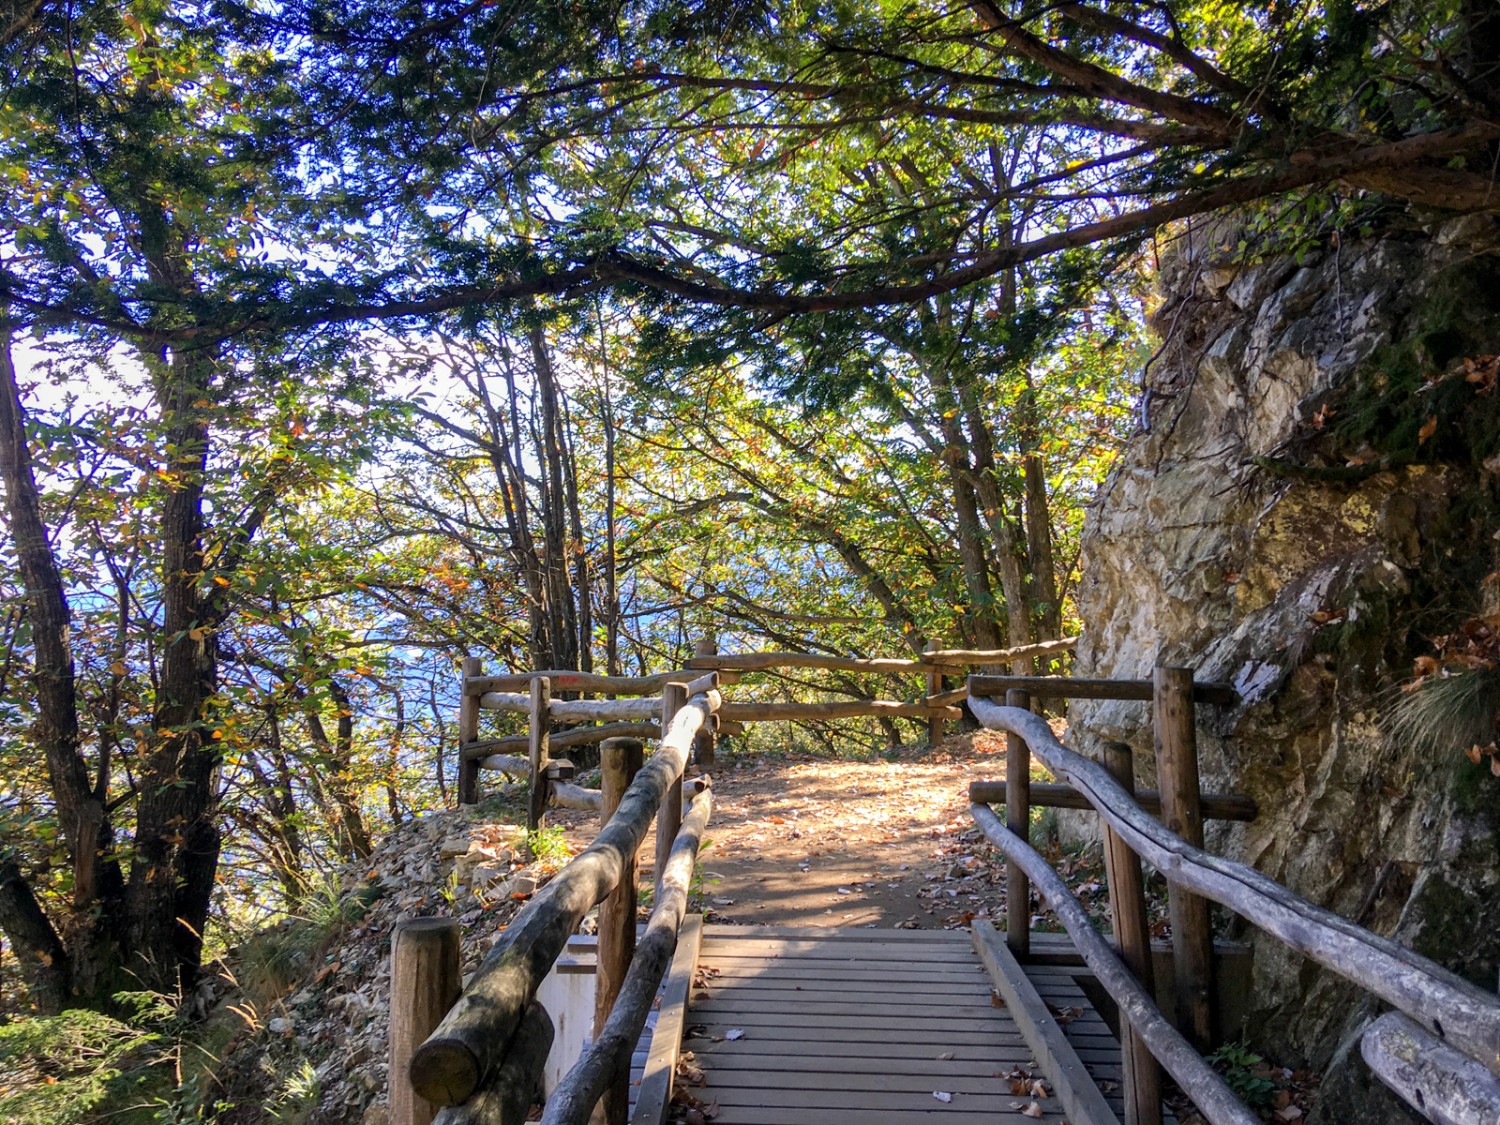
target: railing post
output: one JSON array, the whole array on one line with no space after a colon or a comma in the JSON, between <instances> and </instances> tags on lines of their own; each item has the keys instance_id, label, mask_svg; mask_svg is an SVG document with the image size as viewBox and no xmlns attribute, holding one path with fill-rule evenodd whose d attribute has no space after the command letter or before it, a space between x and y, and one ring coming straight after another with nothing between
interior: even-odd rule
<instances>
[{"instance_id":1,"label":"railing post","mask_svg":"<svg viewBox=\"0 0 1500 1125\"><path fill-rule=\"evenodd\" d=\"M1188 668L1160 666L1153 671L1153 712L1158 775L1161 792L1163 825L1195 847L1204 847L1193 695L1193 670ZM1179 1030L1201 1051L1209 1050L1213 1036L1212 941L1207 900L1169 884L1169 912L1172 929L1175 996Z\"/></svg>"},{"instance_id":2,"label":"railing post","mask_svg":"<svg viewBox=\"0 0 1500 1125\"><path fill-rule=\"evenodd\" d=\"M682 778L679 774L664 797L657 818L657 838L655 868L655 895L660 898L662 881L672 846L682 822ZM661 718L661 737L665 739L674 716L687 701L685 684L669 683L663 687Z\"/></svg>"},{"instance_id":3,"label":"railing post","mask_svg":"<svg viewBox=\"0 0 1500 1125\"><path fill-rule=\"evenodd\" d=\"M1024 737L1008 733L1006 759L1006 807L1007 829L1030 842L1030 776L1031 754ZM1007 862L1006 909L1007 946L1018 960L1028 956L1030 949L1030 880L1015 862ZM1013 689L1006 691L1006 706L1030 709L1030 695L1025 691Z\"/></svg>"},{"instance_id":4,"label":"railing post","mask_svg":"<svg viewBox=\"0 0 1500 1125\"><path fill-rule=\"evenodd\" d=\"M478 657L465 657L461 662L461 692L458 725L459 756L458 771L458 800L461 805L478 803L479 761L465 759L464 748L478 740L480 708L478 696L470 693L468 689L468 679L481 675L482 663Z\"/></svg>"},{"instance_id":5,"label":"railing post","mask_svg":"<svg viewBox=\"0 0 1500 1125\"><path fill-rule=\"evenodd\" d=\"M538 676L530 681L529 731L530 789L529 795L527 825L529 831L538 831L544 824L548 793L547 769L550 756L549 742L551 722L551 682L549 678Z\"/></svg>"},{"instance_id":6,"label":"railing post","mask_svg":"<svg viewBox=\"0 0 1500 1125\"><path fill-rule=\"evenodd\" d=\"M939 715L930 715L927 721L927 737L929 746L935 747L942 741L944 733L944 719ZM925 691L928 698L941 694L944 689L942 671L929 671L925 677ZM935 651L938 647L937 642L929 638L924 649L925 653Z\"/></svg>"},{"instance_id":7,"label":"railing post","mask_svg":"<svg viewBox=\"0 0 1500 1125\"><path fill-rule=\"evenodd\" d=\"M454 918L416 918L397 923L392 935L388 1073L390 1125L430 1125L438 1108L415 1092L407 1075L413 1051L430 1035L457 1000L461 992L460 923Z\"/></svg>"},{"instance_id":8,"label":"railing post","mask_svg":"<svg viewBox=\"0 0 1500 1125\"><path fill-rule=\"evenodd\" d=\"M626 857L620 881L601 903L598 918L598 936L593 1033L596 1038L602 1031L614 1005L635 953L637 901L636 856ZM643 764L643 743L637 739L611 738L601 742L601 827L608 824L617 809L626 790ZM620 1073L611 1081L592 1119L607 1125L624 1125L628 1115L629 1093L629 1073Z\"/></svg>"},{"instance_id":9,"label":"railing post","mask_svg":"<svg viewBox=\"0 0 1500 1125\"><path fill-rule=\"evenodd\" d=\"M695 736L693 760L701 771L706 773L712 770L715 764L718 724L718 715L713 715L710 722L705 724ZM699 641L695 647L694 657L717 656L717 642L711 638L706 638Z\"/></svg>"},{"instance_id":10,"label":"railing post","mask_svg":"<svg viewBox=\"0 0 1500 1125\"><path fill-rule=\"evenodd\" d=\"M1113 927L1123 961L1149 995L1154 993L1154 978L1145 894L1140 860L1136 853L1106 824L1103 834L1107 884ZM1160 1067L1122 1011L1120 1032L1124 1086L1125 1125L1161 1125L1162 1077ZM1106 742L1103 747L1103 765L1127 792L1134 793L1133 749L1126 743Z\"/></svg>"}]
</instances>

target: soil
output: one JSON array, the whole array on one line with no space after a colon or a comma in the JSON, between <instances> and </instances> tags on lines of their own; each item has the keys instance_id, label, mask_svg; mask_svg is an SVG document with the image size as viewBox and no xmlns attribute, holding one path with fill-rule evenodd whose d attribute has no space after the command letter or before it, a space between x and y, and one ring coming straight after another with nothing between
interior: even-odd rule
<instances>
[{"instance_id":1,"label":"soil","mask_svg":"<svg viewBox=\"0 0 1500 1125\"><path fill-rule=\"evenodd\" d=\"M702 909L714 923L751 925L934 928L964 926L975 917L999 916L1004 904L1002 875L968 813L967 786L971 781L1004 777L1003 738L986 732L951 737L935 748L898 748L883 758L856 762L808 757L736 756L731 748L721 752L713 778L715 802L707 843L700 856ZM571 847L582 848L597 831L597 819L586 813L553 809L548 821L563 826ZM656 850L649 836L640 854L644 879Z\"/></svg>"}]
</instances>

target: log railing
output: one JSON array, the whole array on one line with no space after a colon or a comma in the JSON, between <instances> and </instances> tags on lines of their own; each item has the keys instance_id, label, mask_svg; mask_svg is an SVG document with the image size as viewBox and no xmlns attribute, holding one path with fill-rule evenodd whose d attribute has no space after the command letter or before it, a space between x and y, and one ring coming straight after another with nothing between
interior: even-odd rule
<instances>
[{"instance_id":1,"label":"log railing","mask_svg":"<svg viewBox=\"0 0 1500 1125\"><path fill-rule=\"evenodd\" d=\"M690 696L732 685L743 675L791 669L820 669L871 675L909 675L920 677L925 694L916 700L856 699L809 702L772 700L727 702L711 719L712 728L699 738L709 743L719 734L740 733L748 723L778 721L814 723L864 717L925 719L930 743L940 741L946 723L958 720L969 686L944 687L943 677L970 667L990 667L1072 650L1076 637L999 650L926 650L916 659L848 657L789 652L718 655L708 641L679 670L632 677L549 669L487 676L476 658L465 659L459 720L459 802L477 802L479 771L491 770L530 780L529 830L540 828L549 804L592 809L600 803L597 793L571 784L572 762L550 758L554 751L596 744L615 737L660 738L664 698L679 686ZM480 738L481 715L486 712L527 716L527 733L494 738ZM563 695L608 695L612 698L559 698ZM714 750L710 743L699 750L711 762ZM560 724L583 724L560 730Z\"/></svg>"},{"instance_id":2,"label":"log railing","mask_svg":"<svg viewBox=\"0 0 1500 1125\"><path fill-rule=\"evenodd\" d=\"M1094 974L1119 1004L1125 1052L1127 1125L1161 1120L1155 1063L1166 1068L1212 1125L1248 1125L1256 1120L1198 1054L1211 1017L1211 980L1206 958L1182 947L1195 943L1193 902L1219 902L1291 948L1367 990L1398 1010L1370 1024L1362 1039L1362 1053L1374 1072L1419 1112L1444 1125L1494 1125L1500 1118L1500 999L1412 951L1308 902L1255 869L1202 850L1201 817L1243 810L1243 798L1199 798L1195 750L1191 741L1193 699L1228 700L1223 686L1195 685L1186 669L1159 669L1155 681L1160 822L1133 794L1128 749L1118 747L1103 765L1064 746L1004 677L970 677L970 707L986 728L1008 732L1027 760L1034 755L1058 780L1086 800L1105 822L1107 866L1118 953L1095 933L1086 914L1028 837L1029 799L1001 820L988 804L1002 795L996 782L971 785L971 810L981 830L1048 901ZM1150 956L1138 875L1132 885L1128 867L1143 860L1163 873L1178 904L1173 915L1179 1010L1174 1022L1158 1011L1138 965ZM1112 696L1105 681L1084 681L1088 698L1140 698L1140 681L1124 681ZM1030 903L1008 903L1007 928L1026 926ZM1017 774L1008 770L1007 805L1015 804ZM1066 682L1051 682L1048 695L1071 696ZM990 697L1010 690L1005 706Z\"/></svg>"},{"instance_id":3,"label":"log railing","mask_svg":"<svg viewBox=\"0 0 1500 1125\"><path fill-rule=\"evenodd\" d=\"M594 1047L565 1078L560 1090L567 1094L549 1120L583 1125L601 1095L608 1125L621 1125L628 1096L629 1049L620 1062L621 1041L638 1036L672 951L686 907L687 886L711 806L711 791L700 783L680 827L673 830L660 872L661 891L639 951L634 950L636 890L633 861L654 818L678 793L696 741L720 706L719 692L696 678L697 693L682 700L683 687L667 683L666 692L679 695L677 706L662 718L663 736L655 753L642 765L638 748L608 759L620 768L606 775L606 821L597 837L538 892L504 931L452 1007L407 1060L392 1056L392 1085L408 1081L412 1096L402 1100L436 1108L439 1125L519 1125L533 1103L552 1038L551 1020L535 1002L535 993L589 910L601 904L599 966L601 1009ZM551 687L547 677L530 680L533 716L542 711ZM393 1005L413 998L393 995ZM412 1125L416 1117L392 1125Z\"/></svg>"}]
</instances>

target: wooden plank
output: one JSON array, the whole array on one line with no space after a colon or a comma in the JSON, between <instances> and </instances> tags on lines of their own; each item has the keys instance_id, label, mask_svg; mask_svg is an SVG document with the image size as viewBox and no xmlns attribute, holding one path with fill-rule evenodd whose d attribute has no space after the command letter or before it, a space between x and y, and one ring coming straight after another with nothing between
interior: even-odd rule
<instances>
[{"instance_id":1,"label":"wooden plank","mask_svg":"<svg viewBox=\"0 0 1500 1125\"><path fill-rule=\"evenodd\" d=\"M839 1014L805 1014L798 1012L758 1012L712 1013L699 1020L696 1005L693 1010L693 1023L770 1029L769 1033L784 1036L787 1032L815 1029L844 1029L854 1037L868 1036L877 1040L888 1033L904 1033L912 1037L929 1036L940 1038L948 1034L1001 1035L1011 1032L1009 1018L998 1011L993 1016L931 1016L904 1018L900 1015L864 1016L856 1011Z\"/></svg>"},{"instance_id":2,"label":"wooden plank","mask_svg":"<svg viewBox=\"0 0 1500 1125\"><path fill-rule=\"evenodd\" d=\"M703 928L701 915L689 915L679 933L678 946L664 986L657 1020L631 1118L631 1125L662 1125L672 1096L675 1071L681 1047L687 1005L698 963Z\"/></svg>"},{"instance_id":3,"label":"wooden plank","mask_svg":"<svg viewBox=\"0 0 1500 1125\"><path fill-rule=\"evenodd\" d=\"M991 1071L981 1073L951 1069L940 1075L931 1073L903 1074L884 1071L852 1071L837 1067L822 1073L768 1068L736 1070L720 1066L716 1058L703 1067L709 1077L705 1088L716 1095L720 1089L737 1089L746 1091L758 1089L813 1090L854 1094L914 1094L930 1098L937 1082L942 1090L955 1094L977 1095L992 1099L1004 1097L1015 1101L1017 1096L1010 1093L1009 1081Z\"/></svg>"},{"instance_id":4,"label":"wooden plank","mask_svg":"<svg viewBox=\"0 0 1500 1125\"><path fill-rule=\"evenodd\" d=\"M977 1114L955 1111L931 1098L936 1109L924 1112L905 1110L862 1110L858 1116L858 1125L924 1125L928 1122L970 1121L996 1125L1034 1125L1033 1120L1014 1111L993 1109ZM721 1105L721 1111L715 1119L715 1125L827 1125L831 1119L829 1111L788 1107L742 1107Z\"/></svg>"},{"instance_id":5,"label":"wooden plank","mask_svg":"<svg viewBox=\"0 0 1500 1125\"><path fill-rule=\"evenodd\" d=\"M1091 1079L1074 1049L992 924L976 919L972 933L975 948L1008 1006L1007 1010L1033 1049L1072 1125L1118 1125L1118 1120Z\"/></svg>"},{"instance_id":6,"label":"wooden plank","mask_svg":"<svg viewBox=\"0 0 1500 1125\"><path fill-rule=\"evenodd\" d=\"M959 1116L974 1120L1012 1120L1026 1122L1031 1121L1014 1110L1008 1115L994 1107L991 1096L955 1095L953 1102L944 1103L933 1097L931 1090L923 1092L868 1092L837 1090L785 1090L775 1085L775 1076L767 1076L767 1085L732 1087L714 1086L711 1091L713 1100L723 1107L786 1108L821 1111L820 1121L826 1121L829 1112L859 1116L858 1121L865 1121L867 1112L899 1112L912 1113L931 1112L935 1106L947 1121Z\"/></svg>"},{"instance_id":7,"label":"wooden plank","mask_svg":"<svg viewBox=\"0 0 1500 1125\"><path fill-rule=\"evenodd\" d=\"M1258 815L1258 803L1249 796L1230 794L1226 795L1205 795L1200 799L1203 819L1247 822L1255 820ZM1067 785L1052 783L1034 783L1029 786L1031 802L1035 806L1093 811L1093 807L1085 796ZM1003 781L971 781L969 788L970 801L996 805L1005 804L1007 797L1007 782ZM1158 790L1140 790L1135 793L1135 800L1144 810L1154 816L1159 816L1161 811L1161 796Z\"/></svg>"},{"instance_id":8,"label":"wooden plank","mask_svg":"<svg viewBox=\"0 0 1500 1125\"><path fill-rule=\"evenodd\" d=\"M938 1065L949 1061L968 1066L1036 1064L1035 1054L1018 1034L1003 1040L991 1036L972 1043L920 1043L896 1034L881 1041L851 1042L827 1037L779 1038L760 1037L718 1042L700 1038L690 1040L692 1051L699 1058L730 1054L736 1056L795 1056L804 1059L809 1068L828 1066L846 1067L864 1059L874 1066ZM1119 1066L1118 1044L1109 1045L1075 1046L1080 1058L1088 1065Z\"/></svg>"},{"instance_id":9,"label":"wooden plank","mask_svg":"<svg viewBox=\"0 0 1500 1125\"><path fill-rule=\"evenodd\" d=\"M757 977L728 978L719 976L700 987L700 991L707 990L711 999L726 993L754 1002L787 1001L831 1002L852 996L868 998L873 991L884 997L930 997L961 1006L993 1006L985 988L976 988L974 980L968 978L947 982L857 980L834 981L812 978L780 978L768 979Z\"/></svg>"},{"instance_id":10,"label":"wooden plank","mask_svg":"<svg viewBox=\"0 0 1500 1125\"><path fill-rule=\"evenodd\" d=\"M912 947L898 943L852 943L801 941L782 939L744 939L715 938L705 942L705 958L712 952L727 955L758 956L839 961L872 961L885 960L908 962L915 956ZM948 947L936 947L921 950L923 961L934 964L973 964L967 950Z\"/></svg>"},{"instance_id":11,"label":"wooden plank","mask_svg":"<svg viewBox=\"0 0 1500 1125\"><path fill-rule=\"evenodd\" d=\"M824 1055L817 1051L817 1044L809 1043L810 1052L752 1053L745 1051L732 1051L709 1054L702 1051L695 1051L695 1057L715 1074L744 1070L785 1074L806 1073L817 1075L832 1071L842 1075L898 1075L921 1078L928 1081L955 1076L987 1075L1000 1068L1003 1073L1034 1060L1028 1049L991 1051L977 1049L962 1058L955 1052L939 1052L954 1057L942 1058L894 1053L879 1057L856 1056L837 1058Z\"/></svg>"},{"instance_id":12,"label":"wooden plank","mask_svg":"<svg viewBox=\"0 0 1500 1125\"><path fill-rule=\"evenodd\" d=\"M829 1000L812 998L799 992L781 993L766 999L754 998L737 991L725 990L719 998L696 1001L693 1008L695 1018L701 1021L716 1018L731 1022L742 1015L779 1013L794 1009L798 1015L848 1015L858 1018L929 1018L959 1021L974 1019L976 1014L988 1014L999 1010L987 1000L963 1003L947 998L939 1004L893 1003L876 1003L871 993L852 993Z\"/></svg>"},{"instance_id":13,"label":"wooden plank","mask_svg":"<svg viewBox=\"0 0 1500 1125\"><path fill-rule=\"evenodd\" d=\"M1024 690L1037 698L1136 700L1149 701L1153 698L1153 681L1146 679L1099 679L1047 676L971 675L968 682L971 699L1002 696L1010 689ZM1193 691L1194 701L1232 707L1239 702L1238 692L1228 683L1195 683Z\"/></svg>"},{"instance_id":14,"label":"wooden plank","mask_svg":"<svg viewBox=\"0 0 1500 1125\"><path fill-rule=\"evenodd\" d=\"M866 927L810 926L734 926L708 923L704 928L705 938L770 938L794 940L810 940L869 941L880 942L903 941L930 942L951 944L969 953L970 945L967 931L935 929L910 929Z\"/></svg>"}]
</instances>

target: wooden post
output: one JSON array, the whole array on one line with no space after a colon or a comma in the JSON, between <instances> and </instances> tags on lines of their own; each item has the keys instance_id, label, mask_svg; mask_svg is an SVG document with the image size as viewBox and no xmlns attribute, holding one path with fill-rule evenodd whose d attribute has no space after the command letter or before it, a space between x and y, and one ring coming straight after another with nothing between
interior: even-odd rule
<instances>
[{"instance_id":1,"label":"wooden post","mask_svg":"<svg viewBox=\"0 0 1500 1125\"><path fill-rule=\"evenodd\" d=\"M1017 734L1008 734L1006 764L1007 791L1006 808L1007 828L1024 840L1030 841L1030 774L1031 756L1026 741ZM1007 891L1006 912L1007 946L1018 960L1028 956L1030 948L1030 880L1015 862L1007 862ZM1024 691L1012 689L1006 692L1006 706L1030 710L1030 695Z\"/></svg>"},{"instance_id":2,"label":"wooden post","mask_svg":"<svg viewBox=\"0 0 1500 1125\"><path fill-rule=\"evenodd\" d=\"M701 772L708 773L714 768L718 733L718 717L714 714L713 721L700 730L695 738L694 747L694 760ZM705 638L696 643L694 657L703 657L717 655L718 650L716 641L712 638Z\"/></svg>"},{"instance_id":3,"label":"wooden post","mask_svg":"<svg viewBox=\"0 0 1500 1125\"><path fill-rule=\"evenodd\" d=\"M1193 695L1193 671L1188 668L1159 666L1153 672L1153 703L1157 768L1161 792L1163 825L1195 847L1204 847ZM1172 930L1176 1005L1179 1030L1202 1052L1210 1049L1213 1031L1212 976L1212 941L1207 900L1171 884L1169 875L1169 911Z\"/></svg>"},{"instance_id":4,"label":"wooden post","mask_svg":"<svg viewBox=\"0 0 1500 1125\"><path fill-rule=\"evenodd\" d=\"M1106 824L1103 835L1107 882L1113 926L1122 959L1148 994L1154 993L1154 978L1144 886L1139 856ZM1162 1077L1160 1067L1135 1029L1121 1011L1121 1039L1124 1086L1125 1125L1161 1125ZM1133 751L1127 743L1107 742L1103 748L1103 765L1128 792L1134 793Z\"/></svg>"},{"instance_id":5,"label":"wooden post","mask_svg":"<svg viewBox=\"0 0 1500 1125\"><path fill-rule=\"evenodd\" d=\"M935 747L942 741L944 733L944 719L939 715L930 715L927 721L927 738L929 747ZM925 682L926 697L930 698L941 694L943 690L943 676L939 670L926 673ZM923 651L930 652L937 651L939 645L933 640L929 639Z\"/></svg>"},{"instance_id":6,"label":"wooden post","mask_svg":"<svg viewBox=\"0 0 1500 1125\"><path fill-rule=\"evenodd\" d=\"M545 677L537 677L530 682L529 717L529 754L531 773L527 826L529 831L537 831L543 826L548 795L547 767L550 756L549 740L551 721L551 680Z\"/></svg>"},{"instance_id":7,"label":"wooden post","mask_svg":"<svg viewBox=\"0 0 1500 1125\"><path fill-rule=\"evenodd\" d=\"M461 993L460 924L456 919L431 917L410 919L396 924L392 939L388 1069L390 1125L429 1125L438 1108L416 1093L407 1075L412 1053L436 1028Z\"/></svg>"},{"instance_id":8,"label":"wooden post","mask_svg":"<svg viewBox=\"0 0 1500 1125\"><path fill-rule=\"evenodd\" d=\"M458 723L459 754L458 777L458 800L461 805L478 803L479 764L477 760L471 760L464 752L465 747L478 741L480 708L478 696L468 692L468 679L482 674L482 663L478 657L465 657L462 662L461 698Z\"/></svg>"},{"instance_id":9,"label":"wooden post","mask_svg":"<svg viewBox=\"0 0 1500 1125\"><path fill-rule=\"evenodd\" d=\"M610 1014L635 953L637 901L636 856L632 854L625 860L620 881L599 906L597 964L595 988L594 1036L600 1035ZM601 827L608 824L629 785L642 766L644 745L640 740L626 738L611 738L601 743ZM605 1125L624 1125L628 1115L629 1093L629 1072L617 1075L607 1088L593 1118Z\"/></svg>"},{"instance_id":10,"label":"wooden post","mask_svg":"<svg viewBox=\"0 0 1500 1125\"><path fill-rule=\"evenodd\" d=\"M679 773L665 796L657 816L657 835L655 869L655 892L658 898L661 894L662 882L670 852L682 820L682 778ZM672 719L687 701L685 686L680 684L668 684L663 687L661 719L662 736L666 738Z\"/></svg>"}]
</instances>

